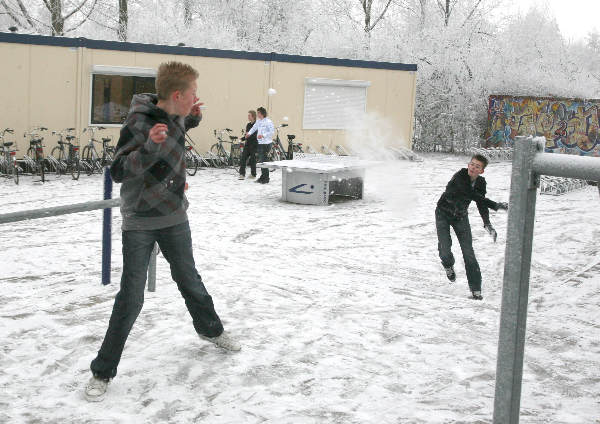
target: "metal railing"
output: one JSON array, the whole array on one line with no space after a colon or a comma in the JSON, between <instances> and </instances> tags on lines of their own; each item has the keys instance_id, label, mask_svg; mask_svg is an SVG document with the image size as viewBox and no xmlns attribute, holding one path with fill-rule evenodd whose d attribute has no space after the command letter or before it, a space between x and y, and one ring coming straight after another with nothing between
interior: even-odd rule
<instances>
[{"instance_id":1,"label":"metal railing","mask_svg":"<svg viewBox=\"0 0 600 424\"><path fill-rule=\"evenodd\" d=\"M106 285L110 283L111 245L112 221L112 208L120 205L120 198L112 199L112 180L106 167L104 181L104 200L79 203L54 207L29 210L0 214L0 224L12 223L22 221L52 217L68 214L104 209L103 220L102 257L102 284ZM150 260L148 271L148 290L154 292L156 289L156 257L158 253L158 246L155 244Z\"/></svg>"},{"instance_id":2,"label":"metal railing","mask_svg":"<svg viewBox=\"0 0 600 424\"><path fill-rule=\"evenodd\" d=\"M541 175L548 175L558 177L600 181L600 158L595 158L561 154L543 153L546 141L544 137L517 137L512 168L509 210L508 216L506 249L498 350L493 421L494 424L518 424L520 405L528 298L536 198Z\"/></svg>"}]
</instances>

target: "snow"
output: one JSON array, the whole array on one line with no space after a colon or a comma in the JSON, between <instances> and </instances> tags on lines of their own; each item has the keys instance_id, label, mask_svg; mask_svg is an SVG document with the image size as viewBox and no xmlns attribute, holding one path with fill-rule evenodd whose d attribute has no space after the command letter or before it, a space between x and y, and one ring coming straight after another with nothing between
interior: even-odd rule
<instances>
[{"instance_id":1,"label":"snow","mask_svg":"<svg viewBox=\"0 0 600 424\"><path fill-rule=\"evenodd\" d=\"M269 163L269 168L285 168L289 173L298 170L313 172L318 172L322 171L327 172L339 171L353 169L362 169L374 166L379 162L373 161L361 160L355 157L313 154L299 154L303 156L299 159L275 161Z\"/></svg>"},{"instance_id":2,"label":"snow","mask_svg":"<svg viewBox=\"0 0 600 424\"><path fill-rule=\"evenodd\" d=\"M89 365L103 340L120 276L120 215L114 208L112 285L100 285L101 210L2 226L0 233L0 340L0 422L85 423L490 423L492 415L506 224L506 213L490 213L499 235L495 245L484 229L475 206L470 207L474 244L483 274L483 302L469 301L464 269L456 241L457 283L449 284L438 261L433 215L435 203L452 174L467 163L468 158L431 156L421 163L398 161L367 170L364 199L321 207L281 202L281 171L273 172L268 186L238 180L234 170L203 169L189 179L190 218L197 266L228 330L244 343L241 353L226 353L198 339L164 258L159 257L156 293L146 293L145 305L128 340L120 367L103 404L86 403L82 391L89 377ZM600 283L598 211L598 191L590 187L559 197L538 196L521 407L521 423L594 423L600 416ZM2 213L99 199L102 193L101 176L83 177L77 182L64 178L41 185L24 176L19 187L0 179ZM485 172L491 199L508 201L510 163L492 163Z\"/></svg>"}]
</instances>

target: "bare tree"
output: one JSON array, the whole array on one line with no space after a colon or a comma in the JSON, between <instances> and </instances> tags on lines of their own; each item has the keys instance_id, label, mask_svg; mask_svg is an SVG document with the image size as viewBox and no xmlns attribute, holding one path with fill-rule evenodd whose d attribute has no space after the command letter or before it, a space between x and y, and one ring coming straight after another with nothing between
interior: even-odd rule
<instances>
[{"instance_id":1,"label":"bare tree","mask_svg":"<svg viewBox=\"0 0 600 424\"><path fill-rule=\"evenodd\" d=\"M448 23L453 10L456 3L456 0L452 1L453 0L437 0L437 3L440 10L441 11L445 26L448 26Z\"/></svg>"},{"instance_id":2,"label":"bare tree","mask_svg":"<svg viewBox=\"0 0 600 424\"><path fill-rule=\"evenodd\" d=\"M117 31L118 39L121 41L127 41L128 23L128 0L118 0L119 6L119 18Z\"/></svg>"},{"instance_id":3,"label":"bare tree","mask_svg":"<svg viewBox=\"0 0 600 424\"><path fill-rule=\"evenodd\" d=\"M392 1L393 0L384 0L385 5L379 14L373 11L373 0L359 0L361 4L364 15L364 29L365 33L370 34L370 33L384 16L388 9Z\"/></svg>"},{"instance_id":4,"label":"bare tree","mask_svg":"<svg viewBox=\"0 0 600 424\"><path fill-rule=\"evenodd\" d=\"M36 32L41 32L45 29L50 31L52 35L57 35L61 36L78 28L87 21L99 0L82 0L77 4L72 5L71 9L66 12L65 4L65 0L43 0L43 5L50 14L50 23L36 17L32 12L33 6L26 7L22 0L0 0L0 5L2 5L7 13L19 26L33 30ZM67 21L78 16L79 21L65 29L65 25ZM67 4L71 5L71 1Z\"/></svg>"},{"instance_id":5,"label":"bare tree","mask_svg":"<svg viewBox=\"0 0 600 424\"><path fill-rule=\"evenodd\" d=\"M189 28L191 26L192 22L192 16L193 8L192 10L193 1L191 0L183 0L184 18L184 22L185 26Z\"/></svg>"}]
</instances>

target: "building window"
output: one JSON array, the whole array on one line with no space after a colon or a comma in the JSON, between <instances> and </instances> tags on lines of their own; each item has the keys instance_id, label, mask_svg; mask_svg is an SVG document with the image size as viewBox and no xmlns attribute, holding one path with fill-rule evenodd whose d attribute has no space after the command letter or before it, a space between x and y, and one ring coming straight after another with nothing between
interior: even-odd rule
<instances>
[{"instance_id":1,"label":"building window","mask_svg":"<svg viewBox=\"0 0 600 424\"><path fill-rule=\"evenodd\" d=\"M346 129L360 116L366 112L367 89L370 85L370 81L343 80L316 78L305 78L305 85L303 129Z\"/></svg>"},{"instance_id":2,"label":"building window","mask_svg":"<svg viewBox=\"0 0 600 424\"><path fill-rule=\"evenodd\" d=\"M113 124L122 124L126 117L134 94L147 93L155 93L155 71L151 69L101 66L95 66L92 71L91 92L91 116L90 123L102 125Z\"/></svg>"}]
</instances>

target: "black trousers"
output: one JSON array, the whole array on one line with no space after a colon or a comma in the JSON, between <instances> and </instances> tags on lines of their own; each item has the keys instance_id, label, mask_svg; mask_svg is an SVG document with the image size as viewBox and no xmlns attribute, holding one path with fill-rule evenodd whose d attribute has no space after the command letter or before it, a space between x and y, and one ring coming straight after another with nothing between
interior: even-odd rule
<instances>
[{"instance_id":1,"label":"black trousers","mask_svg":"<svg viewBox=\"0 0 600 424\"><path fill-rule=\"evenodd\" d=\"M272 143L268 143L270 144L259 144L258 147L258 158L259 162L267 162L268 160L268 155L272 145ZM269 180L269 169L267 168L261 168L261 177L258 179L268 182Z\"/></svg>"},{"instance_id":2,"label":"black trousers","mask_svg":"<svg viewBox=\"0 0 600 424\"><path fill-rule=\"evenodd\" d=\"M438 239L438 246L439 256L444 267L454 266L455 260L451 250L452 242L450 231L450 227L452 227L458 239L462 252L466 270L468 284L471 291L481 291L481 274L479 265L475 256L472 244L472 234L468 216L458 219L449 217L437 207L435 212L436 222L436 227Z\"/></svg>"},{"instance_id":3,"label":"black trousers","mask_svg":"<svg viewBox=\"0 0 600 424\"><path fill-rule=\"evenodd\" d=\"M239 174L244 176L246 172L246 165L247 161L251 169L251 175L256 177L256 158L257 144L251 144L244 147L240 161L240 165Z\"/></svg>"},{"instance_id":4,"label":"black trousers","mask_svg":"<svg viewBox=\"0 0 600 424\"><path fill-rule=\"evenodd\" d=\"M219 336L223 331L223 326L214 308L213 302L196 270L193 256L190 227L187 221L181 224L159 230L127 231L122 232L123 269L120 290L116 296L106 335L97 356L91 363L91 370L94 375L101 378L113 378L116 374L125 343L133 325L143 306L145 285L150 256L156 241L170 265L172 278L176 283L192 318L196 333L210 337Z\"/></svg>"}]
</instances>

